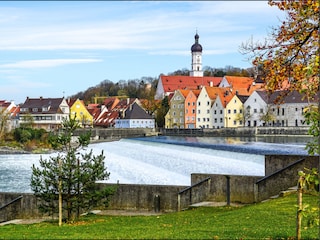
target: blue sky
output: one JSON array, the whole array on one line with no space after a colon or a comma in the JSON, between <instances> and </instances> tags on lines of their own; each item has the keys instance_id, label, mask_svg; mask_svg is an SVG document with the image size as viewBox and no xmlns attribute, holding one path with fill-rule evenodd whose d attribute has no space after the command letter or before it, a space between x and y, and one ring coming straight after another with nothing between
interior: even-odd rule
<instances>
[{"instance_id":1,"label":"blue sky","mask_svg":"<svg viewBox=\"0 0 320 240\"><path fill-rule=\"evenodd\" d=\"M139 79L144 76L157 77L161 74L167 74L176 70L185 68L190 69L191 63L190 47L194 42L194 36L197 30L200 37L199 42L203 48L203 66L219 68L229 65L242 68L251 67L251 63L247 61L245 56L239 53L239 46L251 38L255 41L265 39L273 26L278 26L283 18L283 13L275 7L270 7L265 1L130 1L10 1L0 1L0 100L13 100L16 104L24 102L27 96L32 97L67 97L81 91L98 84L105 79L115 82L122 80Z\"/></svg>"}]
</instances>

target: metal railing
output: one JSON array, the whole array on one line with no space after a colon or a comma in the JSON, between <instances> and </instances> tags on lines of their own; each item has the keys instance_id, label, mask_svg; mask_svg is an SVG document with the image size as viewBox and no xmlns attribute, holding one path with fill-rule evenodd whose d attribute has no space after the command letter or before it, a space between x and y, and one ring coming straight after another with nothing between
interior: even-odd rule
<instances>
[{"instance_id":1,"label":"metal railing","mask_svg":"<svg viewBox=\"0 0 320 240\"><path fill-rule=\"evenodd\" d=\"M208 177L193 185L182 190L178 193L178 211L181 211L182 207L185 208L196 202L202 201L206 199L207 198L210 191L211 177ZM201 191L201 189L197 192L199 194L193 194L193 190L194 190L197 188L201 188L202 186L205 183L207 183L206 189ZM181 198L184 196L185 196L183 199Z\"/></svg>"},{"instance_id":2,"label":"metal railing","mask_svg":"<svg viewBox=\"0 0 320 240\"><path fill-rule=\"evenodd\" d=\"M12 200L8 203L7 203L0 207L0 211L1 210L5 208L19 200L23 198L22 194L21 196L18 197Z\"/></svg>"}]
</instances>

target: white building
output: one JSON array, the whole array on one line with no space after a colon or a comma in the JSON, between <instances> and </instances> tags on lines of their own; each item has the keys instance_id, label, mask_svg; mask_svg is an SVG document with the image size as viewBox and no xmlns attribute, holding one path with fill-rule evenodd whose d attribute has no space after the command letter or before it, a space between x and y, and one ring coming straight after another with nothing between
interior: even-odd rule
<instances>
[{"instance_id":1,"label":"white building","mask_svg":"<svg viewBox=\"0 0 320 240\"><path fill-rule=\"evenodd\" d=\"M120 118L115 120L115 128L155 128L155 121L152 116L146 113L144 109L143 109L135 102L125 111L124 116L124 117L120 119Z\"/></svg>"}]
</instances>

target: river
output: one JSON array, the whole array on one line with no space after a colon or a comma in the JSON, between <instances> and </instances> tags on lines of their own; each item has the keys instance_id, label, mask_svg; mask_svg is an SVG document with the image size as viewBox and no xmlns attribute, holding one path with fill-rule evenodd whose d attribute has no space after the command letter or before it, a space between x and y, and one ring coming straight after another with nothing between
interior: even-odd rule
<instances>
[{"instance_id":1,"label":"river","mask_svg":"<svg viewBox=\"0 0 320 240\"><path fill-rule=\"evenodd\" d=\"M106 157L105 162L108 172L110 172L110 177L106 182L111 183L148 184L171 185L190 185L190 173L228 174L243 175L264 176L264 155L269 154L281 154L306 155L305 146L308 138L296 137L292 138L288 137L264 138L224 138L202 137L167 137L161 136L155 137L128 139L122 139L119 141L90 144L88 148L93 150L94 154L99 154L103 150ZM0 155L0 192L31 192L30 185L31 167L34 163L38 167L40 157L49 158L49 154L11 154L9 155Z\"/></svg>"}]
</instances>

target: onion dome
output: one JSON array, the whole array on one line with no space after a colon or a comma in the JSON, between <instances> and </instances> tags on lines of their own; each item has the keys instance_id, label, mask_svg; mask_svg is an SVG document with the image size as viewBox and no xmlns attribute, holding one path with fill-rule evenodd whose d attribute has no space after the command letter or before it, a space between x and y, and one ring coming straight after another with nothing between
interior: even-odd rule
<instances>
[{"instance_id":1,"label":"onion dome","mask_svg":"<svg viewBox=\"0 0 320 240\"><path fill-rule=\"evenodd\" d=\"M202 52L202 46L198 43L199 39L199 34L198 36L197 32L194 38L195 38L195 43L193 44L191 48L191 52Z\"/></svg>"}]
</instances>

